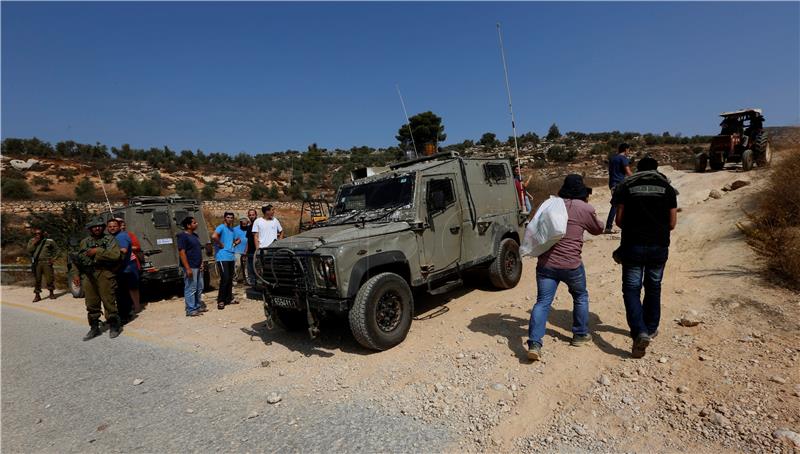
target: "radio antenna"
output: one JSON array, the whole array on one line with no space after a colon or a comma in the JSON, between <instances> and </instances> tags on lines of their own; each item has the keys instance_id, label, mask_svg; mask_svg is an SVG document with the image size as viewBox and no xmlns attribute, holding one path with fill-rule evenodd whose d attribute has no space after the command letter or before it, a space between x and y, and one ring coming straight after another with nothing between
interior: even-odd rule
<instances>
[{"instance_id":1,"label":"radio antenna","mask_svg":"<svg viewBox=\"0 0 800 454\"><path fill-rule=\"evenodd\" d=\"M105 188L102 177L98 168L97 172L104 195L107 202L107 207L108 205L109 212L113 218L113 213L107 193L105 189Z\"/></svg>"},{"instance_id":2,"label":"radio antenna","mask_svg":"<svg viewBox=\"0 0 800 454\"><path fill-rule=\"evenodd\" d=\"M407 121L407 124L411 138L413 147L414 148L415 158L418 158L418 154L411 127L409 118L406 109L402 95L400 91L399 85L396 84L396 89L399 96L404 115ZM438 132L437 137L438 139Z\"/></svg>"},{"instance_id":3,"label":"radio antenna","mask_svg":"<svg viewBox=\"0 0 800 454\"><path fill-rule=\"evenodd\" d=\"M519 159L519 154L515 124L511 93L507 67L501 31L500 23L496 23L502 60L505 78L505 83L507 91L509 107L511 119L512 131L514 142L515 159L517 164L517 171L521 176L521 169Z\"/></svg>"}]
</instances>

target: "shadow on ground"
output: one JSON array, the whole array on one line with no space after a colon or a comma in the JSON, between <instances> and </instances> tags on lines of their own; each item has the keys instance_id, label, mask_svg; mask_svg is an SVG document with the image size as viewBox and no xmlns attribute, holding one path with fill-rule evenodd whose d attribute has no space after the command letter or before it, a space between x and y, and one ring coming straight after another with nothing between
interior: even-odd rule
<instances>
[{"instance_id":1,"label":"shadow on ground","mask_svg":"<svg viewBox=\"0 0 800 454\"><path fill-rule=\"evenodd\" d=\"M527 363L527 347L524 341L527 337L529 320L507 314L491 313L474 318L467 327L472 331L486 334L493 337L501 336L507 339L509 349L514 353L521 363ZM620 334L626 336L630 334L624 329L604 324L597 314L590 312L589 317L589 327L595 345L604 353L624 358L630 358L629 352L618 348L610 344L603 338L602 333ZM566 332L571 332L572 320L572 314L570 310L552 308L547 324L555 326ZM569 342L572 337L549 328L546 331L546 336L551 336L563 342Z\"/></svg>"}]
</instances>

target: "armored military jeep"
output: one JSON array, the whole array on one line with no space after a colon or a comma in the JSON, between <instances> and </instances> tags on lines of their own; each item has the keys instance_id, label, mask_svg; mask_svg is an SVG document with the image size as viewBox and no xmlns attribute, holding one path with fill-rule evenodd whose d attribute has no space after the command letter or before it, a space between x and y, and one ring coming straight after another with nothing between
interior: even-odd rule
<instances>
[{"instance_id":1,"label":"armored military jeep","mask_svg":"<svg viewBox=\"0 0 800 454\"><path fill-rule=\"evenodd\" d=\"M173 284L182 282L184 271L179 259L176 236L183 231L180 223L186 216L196 217L198 224L197 234L202 244L206 245L207 257L205 261L213 260L209 254L210 249L210 238L200 204L197 200L175 196L169 197L142 196L131 198L127 206L100 214L105 221L112 217L125 219L127 229L138 237L144 258L142 265L141 276L142 285L155 284ZM81 297L82 289L74 285L69 279L71 292L76 297ZM210 280L209 271L211 267L206 263L204 280L207 284Z\"/></svg>"},{"instance_id":2,"label":"armored military jeep","mask_svg":"<svg viewBox=\"0 0 800 454\"><path fill-rule=\"evenodd\" d=\"M519 249L525 217L519 204L509 159L461 157L454 153L442 153L390 166L386 171L340 186L329 219L316 228L276 242L256 254L257 285L247 291L248 298L263 301L268 327L273 322L287 329L308 329L313 339L318 333L319 320L329 315L346 314L355 339L365 347L376 350L386 350L402 342L407 335L414 313L413 289L434 294L443 293L462 284L461 276L464 271L477 268L484 270L494 286L505 289L514 287L519 282L522 270Z\"/></svg>"}]
</instances>

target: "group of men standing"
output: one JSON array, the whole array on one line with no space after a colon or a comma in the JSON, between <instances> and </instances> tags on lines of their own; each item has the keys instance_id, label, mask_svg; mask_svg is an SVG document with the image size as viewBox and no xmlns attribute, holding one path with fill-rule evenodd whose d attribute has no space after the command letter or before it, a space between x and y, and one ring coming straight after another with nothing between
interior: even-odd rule
<instances>
[{"instance_id":1,"label":"group of men standing","mask_svg":"<svg viewBox=\"0 0 800 454\"><path fill-rule=\"evenodd\" d=\"M114 218L104 222L99 216L88 223L89 236L83 239L80 243L75 265L78 271L73 278L73 283L83 288L85 295L85 302L90 330L83 338L86 342L102 334L102 313L105 312L110 338L116 338L121 333L123 325L132 319L141 309L139 293L140 247L138 240L134 234L126 231L124 219Z\"/></svg>"},{"instance_id":2,"label":"group of men standing","mask_svg":"<svg viewBox=\"0 0 800 454\"><path fill-rule=\"evenodd\" d=\"M217 300L217 309L222 310L228 305L239 304L233 296L233 283L239 269L240 282L247 282L250 286L255 284L254 258L257 251L267 247L274 241L284 237L283 227L275 217L272 205L266 205L262 207L263 217L257 217L255 209L249 209L247 217L242 217L238 226L234 226L235 214L231 212L224 212L223 223L216 227L211 237L211 241L215 248L215 260L220 279ZM198 224L194 218L188 217L181 222L185 232L178 235L178 248L184 270L186 316L198 316L207 310L201 298L203 283L202 273L201 244L195 232Z\"/></svg>"}]
</instances>

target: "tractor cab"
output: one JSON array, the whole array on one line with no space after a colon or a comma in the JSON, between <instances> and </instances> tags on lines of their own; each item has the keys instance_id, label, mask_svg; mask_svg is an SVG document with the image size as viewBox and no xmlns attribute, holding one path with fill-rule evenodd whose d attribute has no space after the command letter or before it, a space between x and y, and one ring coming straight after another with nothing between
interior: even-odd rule
<instances>
[{"instance_id":1,"label":"tractor cab","mask_svg":"<svg viewBox=\"0 0 800 454\"><path fill-rule=\"evenodd\" d=\"M713 170L721 170L727 162L741 162L743 171L750 171L755 163L761 167L767 166L771 160L771 151L768 136L763 126L764 118L761 109L744 109L735 111L721 113L722 120L720 124L721 130L719 135L713 137L708 152L699 153L696 157L695 170L703 173L708 165Z\"/></svg>"}]
</instances>

